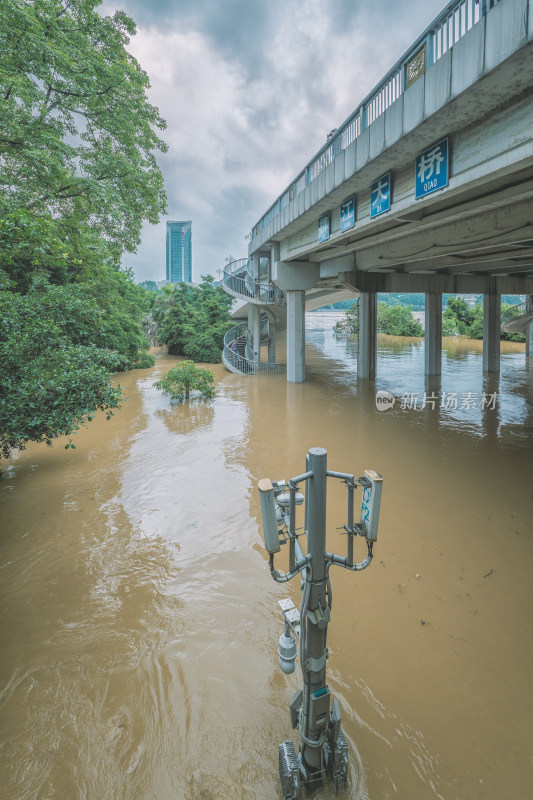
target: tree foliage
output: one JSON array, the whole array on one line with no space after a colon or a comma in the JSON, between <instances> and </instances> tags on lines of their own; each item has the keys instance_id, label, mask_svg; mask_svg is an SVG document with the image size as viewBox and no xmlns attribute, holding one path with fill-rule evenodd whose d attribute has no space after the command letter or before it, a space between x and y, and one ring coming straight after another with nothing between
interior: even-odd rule
<instances>
[{"instance_id":1,"label":"tree foliage","mask_svg":"<svg viewBox=\"0 0 533 800\"><path fill-rule=\"evenodd\" d=\"M163 180L154 155L166 149L157 132L166 127L158 112L147 100L148 78L126 47L136 25L121 11L110 17L97 14L98 0L4 0L0 5L0 104L0 353L2 361L0 380L0 452L5 456L30 441L47 441L74 431L100 408L111 414L121 400L121 390L111 381L111 372L153 364L141 323L151 304L149 292L135 285L130 274L118 270L123 251L135 251L144 219L156 223L165 206Z\"/></svg>"},{"instance_id":2,"label":"tree foliage","mask_svg":"<svg viewBox=\"0 0 533 800\"><path fill-rule=\"evenodd\" d=\"M2 112L0 119L0 193L33 211L50 211L61 220L64 234L74 236L78 221L90 221L92 232L102 237L102 244L117 263L123 250L133 251L139 243L143 219L155 223L166 206L163 180L155 159L155 151L167 148L156 132L166 127L157 110L147 101L148 77L126 47L135 31L135 24L124 12L118 11L112 16L100 16L96 10L100 0L4 0L0 5L0 47L2 54L0 81Z\"/></svg>"},{"instance_id":3,"label":"tree foliage","mask_svg":"<svg viewBox=\"0 0 533 800\"><path fill-rule=\"evenodd\" d=\"M196 366L193 361L186 360L169 370L162 379L155 382L154 386L170 396L172 400L181 402L185 399L189 399L191 392L197 392L204 398L209 399L214 396L214 377L211 371Z\"/></svg>"},{"instance_id":4,"label":"tree foliage","mask_svg":"<svg viewBox=\"0 0 533 800\"><path fill-rule=\"evenodd\" d=\"M471 308L462 297L449 297L447 303L447 307L443 314L443 335L447 336L464 335L472 339L483 339L483 302L478 302ZM501 330L499 339L522 342L524 338L519 334L511 333ZM509 312L513 305L503 301L501 305L501 313ZM519 315L521 311L515 310L514 317ZM510 316L513 316L512 310Z\"/></svg>"},{"instance_id":5,"label":"tree foliage","mask_svg":"<svg viewBox=\"0 0 533 800\"><path fill-rule=\"evenodd\" d=\"M233 299L219 286L214 286L212 276L203 276L201 286L191 286L183 283L164 287L157 297L152 312L153 317L157 325L157 337L160 344L166 344L170 354L184 355L196 362L215 363L220 362L224 335L233 323L229 313Z\"/></svg>"},{"instance_id":6,"label":"tree foliage","mask_svg":"<svg viewBox=\"0 0 533 800\"><path fill-rule=\"evenodd\" d=\"M113 385L109 378L109 373L121 368L121 357L116 352L97 347L88 335L88 329L98 327L98 312L82 299L65 294L69 306L64 308L58 306L58 294L65 291L63 287L52 287L43 281L37 282L28 295L23 296L4 289L0 293L0 359L2 366L0 377L0 449L3 456L8 458L13 448L24 449L28 441L51 443L56 436L68 435L77 430L84 420L90 420L98 409L110 412L119 404L122 394L120 387ZM73 324L80 327L74 339L69 329Z\"/></svg>"},{"instance_id":7,"label":"tree foliage","mask_svg":"<svg viewBox=\"0 0 533 800\"><path fill-rule=\"evenodd\" d=\"M350 306L346 308L343 318L337 321L334 326L334 332L338 335L354 335L358 333L359 315L359 305L358 301L351 301Z\"/></svg>"},{"instance_id":8,"label":"tree foliage","mask_svg":"<svg viewBox=\"0 0 533 800\"><path fill-rule=\"evenodd\" d=\"M415 337L424 335L424 331L421 325L415 318L411 309L405 306L399 305L390 305L384 302L377 303L377 331L384 333L399 336L411 336Z\"/></svg>"},{"instance_id":9,"label":"tree foliage","mask_svg":"<svg viewBox=\"0 0 533 800\"><path fill-rule=\"evenodd\" d=\"M424 330L413 314L412 309L398 303L389 304L388 302L382 301L377 304L377 331L391 335L402 336L424 336ZM352 335L359 332L359 301L354 301L349 309L345 311L344 318L336 323L334 327L335 333Z\"/></svg>"}]
</instances>

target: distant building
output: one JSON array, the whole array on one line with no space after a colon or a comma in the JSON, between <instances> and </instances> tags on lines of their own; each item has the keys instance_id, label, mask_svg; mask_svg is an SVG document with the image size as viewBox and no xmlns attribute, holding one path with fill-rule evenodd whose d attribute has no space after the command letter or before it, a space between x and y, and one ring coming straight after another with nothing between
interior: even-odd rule
<instances>
[{"instance_id":1,"label":"distant building","mask_svg":"<svg viewBox=\"0 0 533 800\"><path fill-rule=\"evenodd\" d=\"M192 233L191 231L192 223L189 219L188 221L168 221L166 224L166 280L171 283L192 282Z\"/></svg>"}]
</instances>

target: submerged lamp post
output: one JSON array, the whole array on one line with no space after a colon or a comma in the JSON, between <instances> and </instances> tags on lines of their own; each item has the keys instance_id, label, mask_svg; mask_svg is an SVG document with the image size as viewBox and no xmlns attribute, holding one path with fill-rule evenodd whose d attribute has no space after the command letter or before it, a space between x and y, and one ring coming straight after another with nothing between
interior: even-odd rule
<instances>
[{"instance_id":1,"label":"submerged lamp post","mask_svg":"<svg viewBox=\"0 0 533 800\"><path fill-rule=\"evenodd\" d=\"M285 628L279 640L279 661L281 669L288 674L294 672L297 653L296 638L300 639L300 662L304 685L290 700L290 716L293 729L299 728L300 742L298 756L291 740L279 744L279 771L284 800L297 800L300 786L312 791L329 779L337 792L346 785L348 769L348 748L340 726L341 716L339 702L331 697L326 681L327 631L333 595L328 571L333 564L354 571L361 571L370 564L377 533L382 483L381 475L369 470L361 477L327 470L327 450L311 447L306 457L306 472L289 480L273 482L263 478L258 484L265 544L270 556L270 571L276 582L287 582L300 573L302 598L300 612L289 598L280 601ZM347 520L342 532L347 535L347 555L343 557L326 551L326 477L344 480L348 491ZM305 502L304 536L307 540L307 554L303 553L296 530L294 509ZM274 556L285 542L289 544L289 572L281 573L274 568ZM354 537L359 535L367 540L367 556L362 562L353 563ZM354 523L354 492L359 485L363 490L360 523ZM305 482L305 496L298 491L298 485Z\"/></svg>"}]
</instances>

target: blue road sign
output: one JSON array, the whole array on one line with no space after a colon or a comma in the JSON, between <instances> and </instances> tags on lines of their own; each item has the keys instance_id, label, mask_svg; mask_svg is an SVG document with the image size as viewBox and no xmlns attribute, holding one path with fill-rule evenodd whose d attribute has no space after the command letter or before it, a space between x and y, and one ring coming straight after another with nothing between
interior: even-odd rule
<instances>
[{"instance_id":1,"label":"blue road sign","mask_svg":"<svg viewBox=\"0 0 533 800\"><path fill-rule=\"evenodd\" d=\"M391 204L391 180L390 173L387 173L371 185L370 200L370 217L372 218L390 210Z\"/></svg>"},{"instance_id":2,"label":"blue road sign","mask_svg":"<svg viewBox=\"0 0 533 800\"><path fill-rule=\"evenodd\" d=\"M422 153L417 156L415 162L415 199L423 197L430 193L448 186L449 179L448 138L445 138Z\"/></svg>"},{"instance_id":3,"label":"blue road sign","mask_svg":"<svg viewBox=\"0 0 533 800\"><path fill-rule=\"evenodd\" d=\"M340 231L342 232L350 228L354 227L355 221L355 201L353 196L341 204L340 215Z\"/></svg>"},{"instance_id":4,"label":"blue road sign","mask_svg":"<svg viewBox=\"0 0 533 800\"><path fill-rule=\"evenodd\" d=\"M319 218L318 223L318 242L326 242L329 238L330 232L330 228L329 213Z\"/></svg>"}]
</instances>

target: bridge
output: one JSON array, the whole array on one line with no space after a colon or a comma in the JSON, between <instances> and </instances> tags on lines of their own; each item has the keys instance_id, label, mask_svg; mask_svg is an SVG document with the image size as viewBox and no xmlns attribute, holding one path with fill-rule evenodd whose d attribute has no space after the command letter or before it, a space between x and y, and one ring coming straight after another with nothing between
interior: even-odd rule
<instances>
[{"instance_id":1,"label":"bridge","mask_svg":"<svg viewBox=\"0 0 533 800\"><path fill-rule=\"evenodd\" d=\"M420 292L425 294L425 372L434 376L441 372L442 293L482 294L484 309L483 370L498 372L501 319L501 294L533 294L533 0L455 0L449 4L308 163L252 228L248 257L238 273L225 270L223 285L246 304L247 359L259 364L265 317L271 330L280 329L286 314L288 382L305 381L305 310L349 296L359 296L359 348L358 377L374 379L376 367L377 292ZM533 320L525 319L526 355L533 355ZM244 284L231 283L240 274Z\"/></svg>"}]
</instances>

